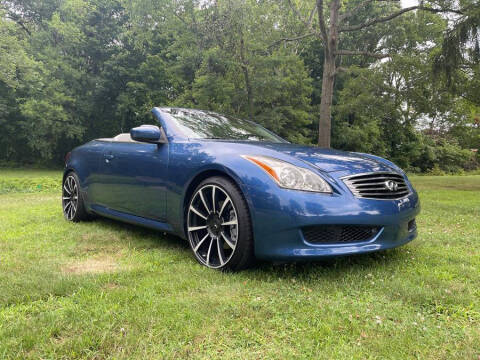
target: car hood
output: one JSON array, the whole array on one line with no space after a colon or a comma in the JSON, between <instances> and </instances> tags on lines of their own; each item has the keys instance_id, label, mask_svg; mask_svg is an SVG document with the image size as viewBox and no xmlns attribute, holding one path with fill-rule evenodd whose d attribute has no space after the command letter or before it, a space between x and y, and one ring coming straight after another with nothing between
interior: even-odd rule
<instances>
[{"instance_id":1,"label":"car hood","mask_svg":"<svg viewBox=\"0 0 480 360\"><path fill-rule=\"evenodd\" d=\"M326 149L310 146L306 146L284 143L258 143L253 146L259 147L281 153L293 157L310 164L319 169L325 172L335 172L339 171L352 174L367 172L390 171L395 170L386 164L374 158L364 154L340 151L331 149Z\"/></svg>"}]
</instances>

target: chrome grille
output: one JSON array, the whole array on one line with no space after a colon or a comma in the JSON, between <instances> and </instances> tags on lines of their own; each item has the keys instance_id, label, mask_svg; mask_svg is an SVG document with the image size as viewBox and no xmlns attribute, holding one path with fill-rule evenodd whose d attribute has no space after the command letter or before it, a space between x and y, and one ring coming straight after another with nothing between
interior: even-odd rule
<instances>
[{"instance_id":1,"label":"chrome grille","mask_svg":"<svg viewBox=\"0 0 480 360\"><path fill-rule=\"evenodd\" d=\"M399 199L408 195L410 191L403 176L399 174L390 172L374 172L376 173L371 173L348 176L343 178L342 179L347 186L356 197L374 199Z\"/></svg>"}]
</instances>

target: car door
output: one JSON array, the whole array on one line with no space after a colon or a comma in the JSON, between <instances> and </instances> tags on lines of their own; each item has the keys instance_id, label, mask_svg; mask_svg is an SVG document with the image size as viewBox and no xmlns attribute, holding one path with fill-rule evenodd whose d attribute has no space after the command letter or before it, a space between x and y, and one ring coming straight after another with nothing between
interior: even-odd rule
<instances>
[{"instance_id":1,"label":"car door","mask_svg":"<svg viewBox=\"0 0 480 360\"><path fill-rule=\"evenodd\" d=\"M95 195L98 177L104 150L103 149L104 144L102 141L94 140L85 145L75 149L72 153L76 154L69 160L69 167L75 170L81 182L82 195L86 203L87 207L96 202Z\"/></svg>"},{"instance_id":2,"label":"car door","mask_svg":"<svg viewBox=\"0 0 480 360\"><path fill-rule=\"evenodd\" d=\"M142 217L159 220L165 219L166 203L166 183L168 167L168 144L156 144L137 142L126 142L112 141L105 146L103 156L103 162L100 168L101 175L96 194L97 203L107 208Z\"/></svg>"}]
</instances>

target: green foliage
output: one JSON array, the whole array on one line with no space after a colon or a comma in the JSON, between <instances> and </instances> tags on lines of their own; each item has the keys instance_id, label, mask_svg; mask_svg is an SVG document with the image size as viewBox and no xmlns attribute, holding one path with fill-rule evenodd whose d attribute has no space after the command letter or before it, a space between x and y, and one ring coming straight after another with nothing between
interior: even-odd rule
<instances>
[{"instance_id":1,"label":"green foliage","mask_svg":"<svg viewBox=\"0 0 480 360\"><path fill-rule=\"evenodd\" d=\"M378 73L372 73L364 69L351 70L355 73L350 77L344 88L339 93L339 97L338 104L335 108L335 121L333 127L333 135L334 147L342 148L347 150L378 154L385 156L387 151L385 141L383 140L382 121L388 121L395 116L396 108L393 99L389 96L383 96L384 86L382 75Z\"/></svg>"},{"instance_id":2,"label":"green foliage","mask_svg":"<svg viewBox=\"0 0 480 360\"><path fill-rule=\"evenodd\" d=\"M235 105L240 106L245 106L245 101L242 101L245 95L238 83L241 81L237 75L240 71L239 66L232 61L225 52L218 48L213 48L206 51L200 67L196 73L195 79L192 85L192 90L191 94L192 100L192 106L198 105L201 108L227 113L235 113Z\"/></svg>"},{"instance_id":3,"label":"green foliage","mask_svg":"<svg viewBox=\"0 0 480 360\"><path fill-rule=\"evenodd\" d=\"M311 141L311 133L309 129L313 121L313 111L310 105L310 96L313 90L308 73L301 59L294 55L278 51L267 57L262 57L255 65L256 70L253 82L254 93L257 94L255 103L256 109L254 120L272 130L290 141L297 143L307 143Z\"/></svg>"},{"instance_id":4,"label":"green foliage","mask_svg":"<svg viewBox=\"0 0 480 360\"><path fill-rule=\"evenodd\" d=\"M421 151L418 157L412 161L412 165L417 171L430 172L439 170L448 173L459 173L465 169L468 170L474 169L478 167L478 163L473 152L468 149L462 149L456 144L446 141L442 139L437 142L433 142L431 139L425 138L419 147Z\"/></svg>"},{"instance_id":5,"label":"green foliage","mask_svg":"<svg viewBox=\"0 0 480 360\"><path fill-rule=\"evenodd\" d=\"M452 29L445 33L440 51L437 52L433 66L434 71L438 75L443 72L450 88L457 89L457 85L455 83L462 74L459 70L466 67L478 72L478 66L480 58L480 7L476 4L475 0L464 0L465 13L456 21ZM477 105L480 101L477 96Z\"/></svg>"},{"instance_id":6,"label":"green foliage","mask_svg":"<svg viewBox=\"0 0 480 360\"><path fill-rule=\"evenodd\" d=\"M300 41L280 41L305 31L305 25L291 10L290 2L270 0L261 1L137 0L65 0L5 0L0 6L0 160L6 162L60 164L65 154L73 147L92 138L111 136L152 120L149 112L153 106L178 106L208 109L254 120L293 142L312 144L316 139L323 67L323 44L315 37L307 37ZM373 153L387 157L403 167L416 171L429 171L435 167L447 172L478 166L478 160L467 155L480 147L479 123L480 75L478 52L478 6L470 0L464 0L466 13L450 24L442 15L421 11L407 14L387 23L342 35L339 48L389 52L393 59L379 61L363 56L342 57L339 66L348 70L337 75L333 100L333 145L340 149ZM385 8L398 9L398 4L370 2L346 21L359 24L385 12ZM300 12L309 15L313 4L306 1L293 1ZM345 10L354 10L361 0L342 1Z\"/></svg>"}]
</instances>

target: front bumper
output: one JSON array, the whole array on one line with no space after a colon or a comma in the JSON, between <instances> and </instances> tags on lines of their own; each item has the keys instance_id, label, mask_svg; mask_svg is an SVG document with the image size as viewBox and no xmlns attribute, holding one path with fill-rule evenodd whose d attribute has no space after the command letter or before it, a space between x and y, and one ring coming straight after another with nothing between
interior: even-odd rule
<instances>
[{"instance_id":1,"label":"front bumper","mask_svg":"<svg viewBox=\"0 0 480 360\"><path fill-rule=\"evenodd\" d=\"M397 247L412 241L417 235L417 228L408 230L408 223L416 217L420 210L420 205L417 193L412 189L411 195L399 200L377 200L356 198L344 188L339 193L329 194L321 194L281 189L277 187L271 187L267 189L249 188L250 204L255 242L255 253L258 258L272 260L313 260L328 256L335 256L364 253ZM326 225L361 225L382 227L380 231L370 239L362 242L346 243L313 244L306 241L301 230L305 226Z\"/></svg>"}]
</instances>

